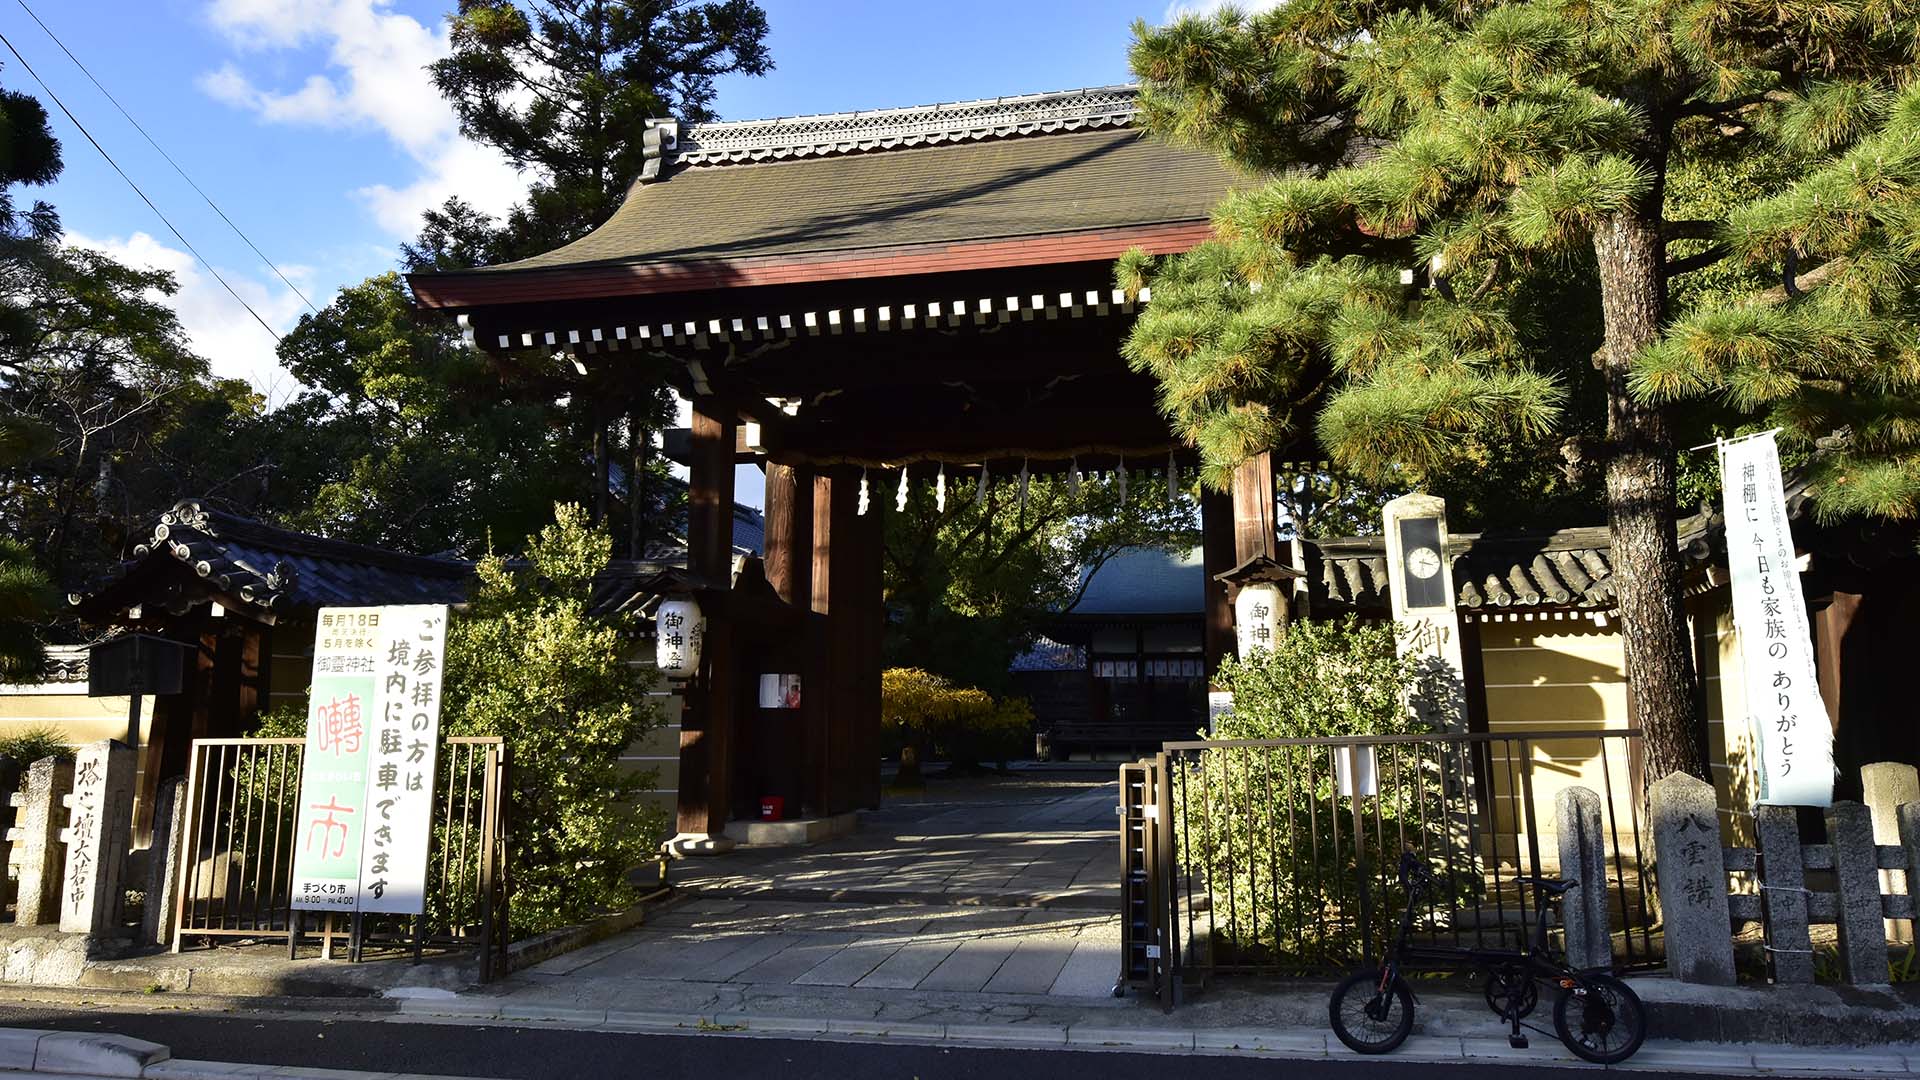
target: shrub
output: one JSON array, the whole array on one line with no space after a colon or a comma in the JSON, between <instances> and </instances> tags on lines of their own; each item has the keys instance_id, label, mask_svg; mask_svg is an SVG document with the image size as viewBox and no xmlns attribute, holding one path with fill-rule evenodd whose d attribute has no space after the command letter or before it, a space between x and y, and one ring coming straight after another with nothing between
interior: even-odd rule
<instances>
[{"instance_id":1,"label":"shrub","mask_svg":"<svg viewBox=\"0 0 1920 1080\"><path fill-rule=\"evenodd\" d=\"M1011 698L998 701L978 688L960 686L943 677L917 668L890 668L882 674L882 734L902 755L896 785L913 787L921 781L920 761L938 752L955 764L972 764L984 761L1002 762L1018 754L1031 734L1032 713L1024 699Z\"/></svg>"},{"instance_id":2,"label":"shrub","mask_svg":"<svg viewBox=\"0 0 1920 1080\"><path fill-rule=\"evenodd\" d=\"M74 755L73 748L62 734L53 728L45 726L35 726L0 736L0 757L10 758L23 769L33 762L49 756L64 759L71 759Z\"/></svg>"},{"instance_id":3,"label":"shrub","mask_svg":"<svg viewBox=\"0 0 1920 1080\"><path fill-rule=\"evenodd\" d=\"M1357 947L1360 912L1355 855L1364 854L1374 875L1384 881L1398 857L1401 840L1434 852L1451 838L1445 817L1423 811L1438 804L1442 777L1436 764L1405 748L1379 749L1379 797L1365 800L1359 815L1365 835L1355 851L1353 799L1338 796L1331 745L1298 745L1212 749L1184 761L1178 781L1188 796L1176 804L1178 840L1190 871L1203 874L1214 896L1215 949L1300 959L1310 965L1348 959ZM1293 622L1275 648L1223 663L1215 681L1234 694L1232 712L1217 721L1212 739L1303 740L1427 731L1414 713L1457 724L1452 695L1417 660L1396 655L1392 623L1362 623L1350 617L1342 621ZM1391 904L1377 901L1370 912L1377 933L1392 919Z\"/></svg>"}]
</instances>

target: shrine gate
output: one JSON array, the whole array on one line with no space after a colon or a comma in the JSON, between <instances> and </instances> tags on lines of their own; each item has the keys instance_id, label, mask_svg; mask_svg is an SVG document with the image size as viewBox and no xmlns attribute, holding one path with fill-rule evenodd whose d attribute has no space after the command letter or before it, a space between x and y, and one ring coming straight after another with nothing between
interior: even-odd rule
<instances>
[{"instance_id":1,"label":"shrine gate","mask_svg":"<svg viewBox=\"0 0 1920 1080\"><path fill-rule=\"evenodd\" d=\"M979 484L1077 468L1089 472L1196 466L1156 408L1153 379L1130 371L1119 354L1135 305L1112 287L1113 261L1131 247L1158 254L1184 251L1209 237L1209 210L1242 179L1206 153L1151 142L1134 127L1135 90L1121 86L897 110L695 125L656 120L645 134L648 164L619 211L599 230L558 250L500 267L409 277L421 309L458 317L476 347L577 383L575 392L616 416L620 401L664 375L692 404L688 582L710 623L701 673L689 685L681 732L677 830L694 851L772 791L811 817L876 805L880 793L881 527L904 469L913 485L946 483L949 498L972 498ZM1204 497L1208 671L1230 645L1231 615L1214 574L1277 550L1271 461L1244 465L1230 495ZM731 577L734 469L753 461L766 469L765 572ZM755 707L759 674L799 671L805 690L800 716Z\"/></svg>"}]
</instances>

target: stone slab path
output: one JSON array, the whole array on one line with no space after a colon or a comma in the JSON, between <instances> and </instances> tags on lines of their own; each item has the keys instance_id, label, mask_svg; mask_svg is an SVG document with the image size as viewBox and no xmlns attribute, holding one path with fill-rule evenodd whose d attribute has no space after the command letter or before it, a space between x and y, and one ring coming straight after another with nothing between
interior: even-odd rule
<instances>
[{"instance_id":1,"label":"stone slab path","mask_svg":"<svg viewBox=\"0 0 1920 1080\"><path fill-rule=\"evenodd\" d=\"M1121 966L1115 782L1095 773L934 781L925 795L891 798L883 809L863 815L858 833L805 849L738 849L729 855L675 863L672 878L683 898L626 933L519 973L499 989L519 1008L590 1012L614 1009L796 1010L936 1007L1003 1018L1049 1002L1109 1008Z\"/></svg>"}]
</instances>

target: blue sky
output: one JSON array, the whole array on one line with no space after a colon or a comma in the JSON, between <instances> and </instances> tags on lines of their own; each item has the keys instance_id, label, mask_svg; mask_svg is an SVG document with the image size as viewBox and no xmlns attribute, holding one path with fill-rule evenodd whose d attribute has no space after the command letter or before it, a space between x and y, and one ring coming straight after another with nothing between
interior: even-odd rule
<instances>
[{"instance_id":1,"label":"blue sky","mask_svg":"<svg viewBox=\"0 0 1920 1080\"><path fill-rule=\"evenodd\" d=\"M397 244L415 231L420 210L455 192L493 211L513 203L527 182L490 151L465 141L420 69L445 52L444 0L25 0L149 132L317 305L340 286L395 267ZM957 5L875 0L762 0L770 20L771 76L724 80L716 106L729 119L908 105L1128 81L1125 54L1133 18L1165 19L1170 0L973 0ZM222 374L246 377L277 403L294 389L274 362L271 337L210 277L48 100L65 152L66 172L48 193L73 241L102 247L126 260L173 270L183 286L175 301L190 337ZM196 246L277 330L289 329L305 309L67 59L14 0L0 0L0 30ZM0 85L44 95L10 55L1 55Z\"/></svg>"}]
</instances>

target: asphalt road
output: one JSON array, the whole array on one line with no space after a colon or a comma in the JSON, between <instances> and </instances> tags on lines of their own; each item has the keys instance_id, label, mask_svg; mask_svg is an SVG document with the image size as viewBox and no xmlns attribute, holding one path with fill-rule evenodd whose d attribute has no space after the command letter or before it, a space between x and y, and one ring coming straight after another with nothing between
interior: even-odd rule
<instances>
[{"instance_id":1,"label":"asphalt road","mask_svg":"<svg viewBox=\"0 0 1920 1080\"><path fill-rule=\"evenodd\" d=\"M152 1011L116 1012L110 1009L9 1004L0 1007L0 1026L112 1032L167 1044L177 1058L369 1071L548 1080L631 1076L653 1078L731 1078L737 1080L845 1080L867 1077L904 1080L1041 1077L1051 1080L1166 1080L1193 1068L1168 1054L991 1048L766 1038L719 1034L671 1035L389 1022L353 1019ZM1396 1063L1392 1059L1311 1061L1211 1055L1204 1066L1209 1080L1323 1080L1403 1080L1482 1080L1535 1072L1468 1064ZM1649 1078L1685 1075L1647 1072Z\"/></svg>"}]
</instances>

